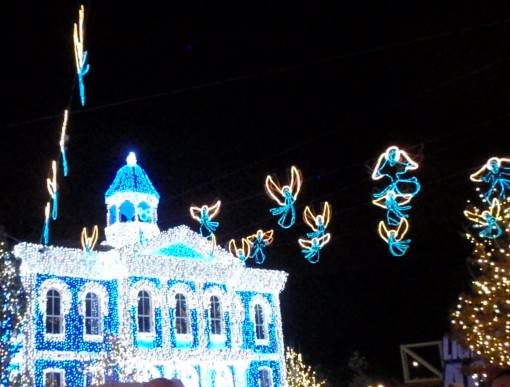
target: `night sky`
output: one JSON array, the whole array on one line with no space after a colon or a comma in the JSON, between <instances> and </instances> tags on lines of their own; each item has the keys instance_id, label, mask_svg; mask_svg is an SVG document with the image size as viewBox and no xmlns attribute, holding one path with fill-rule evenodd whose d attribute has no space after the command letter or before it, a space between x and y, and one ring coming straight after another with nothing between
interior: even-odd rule
<instances>
[{"instance_id":1,"label":"night sky","mask_svg":"<svg viewBox=\"0 0 510 387\"><path fill-rule=\"evenodd\" d=\"M346 366L349 356L357 349L381 372L401 377L399 345L440 340L449 330L449 313L460 293L469 287L470 275L466 260L472 248L463 235L468 224L462 213L468 199L476 199L475 185L468 178L492 156L510 157L510 9L485 8L476 1L450 2L400 1L388 2L334 1L299 3L293 1L217 2L171 1L158 5L139 2L90 1L85 4L84 44L91 70L84 76L86 105L80 105L72 38L80 2L68 1L4 3L0 17L2 50L1 169L0 221L14 244L18 241L41 242L46 202L50 200L45 178L51 177L51 161L60 158L59 142L64 109L69 109L67 153L69 176L58 175L59 217L50 224L50 244L79 247L81 228L99 225L101 235L107 221L104 194L132 150L160 193L159 226L163 230L183 224L198 231L198 223L189 216L189 206L222 202L217 237L219 245L254 233L258 229L275 229L274 243L266 248L268 258L260 268L284 270L290 275L281 299L285 341L303 353L306 361L332 371ZM403 257L392 257L385 242L377 235L377 225L386 212L371 203L371 194L382 185L370 178L376 159L392 144L404 149L421 165L415 173L422 186L409 211L411 245ZM276 205L263 190L266 175L274 175L284 183L293 164L302 171L304 181L297 203L297 223L286 231L268 211ZM331 242L324 247L317 265L305 260L296 241L309 231L300 215L307 204L318 210L325 200L332 204Z\"/></svg>"}]
</instances>

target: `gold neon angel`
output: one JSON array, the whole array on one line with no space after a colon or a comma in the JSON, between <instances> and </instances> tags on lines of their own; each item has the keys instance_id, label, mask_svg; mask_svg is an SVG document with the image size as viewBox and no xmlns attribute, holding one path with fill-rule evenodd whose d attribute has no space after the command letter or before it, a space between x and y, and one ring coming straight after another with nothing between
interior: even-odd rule
<instances>
[{"instance_id":1,"label":"gold neon angel","mask_svg":"<svg viewBox=\"0 0 510 387\"><path fill-rule=\"evenodd\" d=\"M387 209L386 216L387 224L390 226L397 226L400 222L400 218L408 218L409 215L404 212L410 210L412 206L407 205L414 196L411 194L398 194L393 190L388 190L384 196L372 200L372 203L377 206Z\"/></svg>"},{"instance_id":2,"label":"gold neon angel","mask_svg":"<svg viewBox=\"0 0 510 387\"><path fill-rule=\"evenodd\" d=\"M83 32L84 10L84 6L82 5L79 11L79 23L74 25L73 38L74 42L75 56L79 86L81 105L84 106L85 104L85 92L84 88L83 77L89 70L89 65L86 63L87 59L87 51L84 51L83 46Z\"/></svg>"},{"instance_id":3,"label":"gold neon angel","mask_svg":"<svg viewBox=\"0 0 510 387\"><path fill-rule=\"evenodd\" d=\"M392 255L397 256L403 256L409 247L410 239L404 240L403 239L407 232L409 228L409 224L406 218L401 218L399 224L396 228L388 228L384 221L380 221L378 228L379 236L389 245L389 249Z\"/></svg>"},{"instance_id":4,"label":"gold neon angel","mask_svg":"<svg viewBox=\"0 0 510 387\"><path fill-rule=\"evenodd\" d=\"M483 229L479 232L479 236L484 238L493 239L497 238L502 235L503 230L500 222L502 222L503 218L500 214L501 207L500 202L497 198L493 198L491 205L488 210L485 210L480 213L478 210L473 211L465 210L464 213L465 216L474 223L473 228L481 228Z\"/></svg>"},{"instance_id":5,"label":"gold neon angel","mask_svg":"<svg viewBox=\"0 0 510 387\"><path fill-rule=\"evenodd\" d=\"M90 252L93 250L97 242L98 236L98 227L96 224L93 229L92 233L90 237L88 235L87 229L84 227L82 231L81 240L82 247L84 251Z\"/></svg>"},{"instance_id":6,"label":"gold neon angel","mask_svg":"<svg viewBox=\"0 0 510 387\"><path fill-rule=\"evenodd\" d=\"M282 186L276 183L270 175L266 176L265 187L266 191L269 196L278 203L280 207L270 209L271 214L276 216L281 215L278 221L279 225L284 228L289 228L295 223L295 209L294 205L302 185L302 178L301 171L292 165L290 173L290 183Z\"/></svg>"},{"instance_id":7,"label":"gold neon angel","mask_svg":"<svg viewBox=\"0 0 510 387\"><path fill-rule=\"evenodd\" d=\"M246 238L242 238L241 241L241 246L239 247L238 248L235 239L230 240L228 245L230 253L232 254L244 262L250 257L251 251L250 243Z\"/></svg>"},{"instance_id":8,"label":"gold neon angel","mask_svg":"<svg viewBox=\"0 0 510 387\"><path fill-rule=\"evenodd\" d=\"M257 264L262 264L266 258L266 255L264 251L265 247L273 242L273 235L274 231L272 229L267 231L262 231L264 230L259 229L255 234L251 235L246 238L250 244L253 251L251 258L253 258Z\"/></svg>"},{"instance_id":9,"label":"gold neon angel","mask_svg":"<svg viewBox=\"0 0 510 387\"><path fill-rule=\"evenodd\" d=\"M314 231L306 234L308 238L320 237L324 235L327 227L331 219L331 206L328 202L324 202L323 210L321 214L313 214L309 206L306 206L303 215L304 222Z\"/></svg>"},{"instance_id":10,"label":"gold neon angel","mask_svg":"<svg viewBox=\"0 0 510 387\"><path fill-rule=\"evenodd\" d=\"M483 182L491 184L489 190L485 193L484 198L490 204L493 193L497 192L499 200L502 200L506 198L507 192L510 188L510 159L506 158L491 157L478 171L470 175L470 180L476 182Z\"/></svg>"},{"instance_id":11,"label":"gold neon angel","mask_svg":"<svg viewBox=\"0 0 510 387\"><path fill-rule=\"evenodd\" d=\"M49 231L50 211L50 202L47 202L45 209L45 219L43 233L44 245L47 245L49 240Z\"/></svg>"},{"instance_id":12,"label":"gold neon angel","mask_svg":"<svg viewBox=\"0 0 510 387\"><path fill-rule=\"evenodd\" d=\"M330 242L331 236L328 232L322 236L318 237L314 237L310 239L306 239L302 238L298 239L298 243L302 248L301 252L303 253L305 258L311 263L317 263L320 258L320 251L326 243Z\"/></svg>"},{"instance_id":13,"label":"gold neon angel","mask_svg":"<svg viewBox=\"0 0 510 387\"><path fill-rule=\"evenodd\" d=\"M219 213L221 202L219 199L214 205L210 206L206 205L202 205L201 207L193 206L190 207L190 213L192 217L196 220L200 222L200 234L208 239L212 238L213 234L216 230L219 224L220 223L211 221L212 217L213 218Z\"/></svg>"},{"instance_id":14,"label":"gold neon angel","mask_svg":"<svg viewBox=\"0 0 510 387\"><path fill-rule=\"evenodd\" d=\"M61 135L60 141L59 142L61 153L63 165L63 172L64 176L67 176L68 172L68 167L66 155L66 150L65 145L67 138L66 132L68 117L68 110L66 109L64 113L64 118L62 126Z\"/></svg>"},{"instance_id":15,"label":"gold neon angel","mask_svg":"<svg viewBox=\"0 0 510 387\"><path fill-rule=\"evenodd\" d=\"M57 172L56 161L52 161L52 169L53 175L52 179L48 178L47 179L47 188L50 195L53 200L52 216L53 220L57 220L58 210L58 200L57 183L56 176Z\"/></svg>"}]
</instances>

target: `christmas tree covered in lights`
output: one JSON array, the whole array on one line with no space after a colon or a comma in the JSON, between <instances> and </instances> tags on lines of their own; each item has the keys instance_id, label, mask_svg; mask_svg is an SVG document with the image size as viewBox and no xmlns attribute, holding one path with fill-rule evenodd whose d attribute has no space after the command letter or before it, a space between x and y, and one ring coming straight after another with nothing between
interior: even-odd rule
<instances>
[{"instance_id":1,"label":"christmas tree covered in lights","mask_svg":"<svg viewBox=\"0 0 510 387\"><path fill-rule=\"evenodd\" d=\"M15 258L9 250L4 230L0 228L0 386L20 386L24 385L21 376L16 373L11 364L14 357L18 352L20 348L20 343L17 339L21 328L22 321L26 308L26 298L19 274L20 260Z\"/></svg>"},{"instance_id":2,"label":"christmas tree covered in lights","mask_svg":"<svg viewBox=\"0 0 510 387\"><path fill-rule=\"evenodd\" d=\"M285 354L285 358L287 371L287 381L289 387L321 387L326 385L326 380L318 380L315 371L311 367L303 362L302 355L291 348L287 346Z\"/></svg>"},{"instance_id":3,"label":"christmas tree covered in lights","mask_svg":"<svg viewBox=\"0 0 510 387\"><path fill-rule=\"evenodd\" d=\"M510 214L510 202L502 188L498 190L494 182L507 183L502 174L498 175L498 180L491 173L492 179L483 178L473 181L490 182L494 183L486 194L480 194L481 203L480 207L469 201L464 213L471 222L466 233L466 237L473 247L473 255L467 259L472 268L473 278L470 286L470 290L459 295L457 306L451 313L451 328L454 338L467 349L471 351L473 356L482 363L482 368L503 367L510 367L510 234L509 230Z\"/></svg>"}]
</instances>

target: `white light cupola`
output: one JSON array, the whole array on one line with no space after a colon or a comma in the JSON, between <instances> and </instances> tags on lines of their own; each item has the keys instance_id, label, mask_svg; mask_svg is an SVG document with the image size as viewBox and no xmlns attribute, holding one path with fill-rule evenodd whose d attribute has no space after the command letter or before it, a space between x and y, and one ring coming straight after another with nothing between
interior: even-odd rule
<instances>
[{"instance_id":1,"label":"white light cupola","mask_svg":"<svg viewBox=\"0 0 510 387\"><path fill-rule=\"evenodd\" d=\"M113 182L105 194L105 202L107 206L107 225L105 229L106 244L117 248L134 243L144 243L160 233L157 223L157 210L160 196L152 184L146 173L137 163L135 152L130 152L126 160L127 164L119 169Z\"/></svg>"}]
</instances>

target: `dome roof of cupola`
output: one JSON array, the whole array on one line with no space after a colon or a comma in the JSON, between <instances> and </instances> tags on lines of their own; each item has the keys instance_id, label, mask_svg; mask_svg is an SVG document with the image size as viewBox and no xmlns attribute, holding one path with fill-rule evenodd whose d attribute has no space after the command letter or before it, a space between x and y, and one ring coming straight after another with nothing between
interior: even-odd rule
<instances>
[{"instance_id":1,"label":"dome roof of cupola","mask_svg":"<svg viewBox=\"0 0 510 387\"><path fill-rule=\"evenodd\" d=\"M132 152L130 152L126 160L128 163L119 169L113 182L105 194L105 199L107 199L118 193L135 193L152 195L159 199L160 197L159 193L157 192L145 171L141 167L137 165L136 155Z\"/></svg>"}]
</instances>

